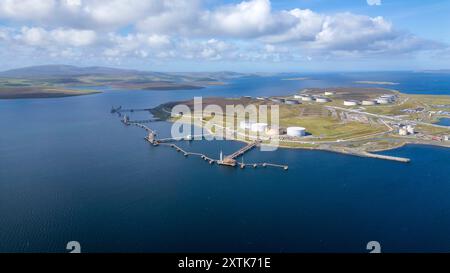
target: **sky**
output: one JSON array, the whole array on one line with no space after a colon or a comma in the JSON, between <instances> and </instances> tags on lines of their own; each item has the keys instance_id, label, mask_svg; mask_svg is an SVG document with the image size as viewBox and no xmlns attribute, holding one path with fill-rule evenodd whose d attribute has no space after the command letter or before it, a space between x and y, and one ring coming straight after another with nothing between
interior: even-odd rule
<instances>
[{"instance_id":1,"label":"sky","mask_svg":"<svg viewBox=\"0 0 450 273\"><path fill-rule=\"evenodd\" d=\"M158 71L219 71L256 72L313 72L336 71L376 71L442 69L450 69L450 1L446 0L271 0L94 0L0 0L0 70L43 64L66 64L84 66L105 66Z\"/></svg>"}]
</instances>

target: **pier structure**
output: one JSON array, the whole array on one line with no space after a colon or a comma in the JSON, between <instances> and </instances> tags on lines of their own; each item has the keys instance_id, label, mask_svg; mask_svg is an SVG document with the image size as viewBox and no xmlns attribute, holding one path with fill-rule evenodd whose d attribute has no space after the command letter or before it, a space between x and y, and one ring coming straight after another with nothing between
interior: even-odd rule
<instances>
[{"instance_id":1,"label":"pier structure","mask_svg":"<svg viewBox=\"0 0 450 273\"><path fill-rule=\"evenodd\" d=\"M237 159L240 155L241 156L255 147L261 143L261 141L259 140L257 140L250 143L238 150L232 154L220 159L218 162L219 166L220 165L235 167L237 164L236 157ZM221 157L223 157L222 154Z\"/></svg>"},{"instance_id":2,"label":"pier structure","mask_svg":"<svg viewBox=\"0 0 450 273\"><path fill-rule=\"evenodd\" d=\"M146 122L138 121L131 121L126 113L121 121L128 126L136 126L143 129L148 133L145 139L154 146L162 145L170 147L181 153L186 157L191 156L197 156L209 163L211 165L215 163L219 165L235 167L237 166L237 158L259 145L262 141L258 139L246 145L230 155L223 157L222 151L219 159L214 159L202 153L190 152L186 151L172 142L179 141L191 141L195 139L210 135L188 135L184 137L168 138L164 138L158 139L156 131L144 124ZM247 166L252 166L253 168L262 167L272 167L283 168L284 170L288 170L288 166L269 163L250 163L245 165L243 161L238 165L243 169ZM111 109L112 113L131 111L126 109L122 111L120 107Z\"/></svg>"},{"instance_id":3,"label":"pier structure","mask_svg":"<svg viewBox=\"0 0 450 273\"><path fill-rule=\"evenodd\" d=\"M151 110L150 108L134 109L123 109L122 106L118 106L120 107L112 107L111 112L112 113L125 113L142 112L150 112Z\"/></svg>"}]
</instances>

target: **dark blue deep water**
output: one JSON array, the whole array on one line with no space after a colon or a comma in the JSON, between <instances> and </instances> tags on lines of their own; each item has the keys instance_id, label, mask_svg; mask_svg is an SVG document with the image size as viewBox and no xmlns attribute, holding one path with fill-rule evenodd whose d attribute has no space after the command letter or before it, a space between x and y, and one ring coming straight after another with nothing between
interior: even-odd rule
<instances>
[{"instance_id":1,"label":"dark blue deep water","mask_svg":"<svg viewBox=\"0 0 450 273\"><path fill-rule=\"evenodd\" d=\"M381 73L355 74L314 74L309 81L281 81L285 76L241 79L224 86L192 91L108 91L100 95L54 99L2 100L0 107L0 252L65 252L66 242L74 240L79 241L84 252L212 252L364 252L367 241L378 240L386 252L409 251L413 252L450 251L450 150L424 146L409 146L385 153L411 158L412 162L407 164L314 151L281 149L275 152L252 151L244 156L247 162L276 162L290 165L287 172L277 169L235 169L211 166L198 158L186 158L166 147L152 147L143 140L144 132L136 127L126 127L118 121L118 117L109 113L112 105L128 107L150 107L169 101L191 98L195 95L212 96L267 95L288 94L304 87L349 86L356 80L392 81L402 83L393 88L412 93L450 94L450 80L448 74L399 73ZM217 141L212 142L179 143L191 151L200 151L217 158L220 150L228 153L242 147L242 143ZM151 125L162 135L169 135L171 124L160 122Z\"/></svg>"}]
</instances>

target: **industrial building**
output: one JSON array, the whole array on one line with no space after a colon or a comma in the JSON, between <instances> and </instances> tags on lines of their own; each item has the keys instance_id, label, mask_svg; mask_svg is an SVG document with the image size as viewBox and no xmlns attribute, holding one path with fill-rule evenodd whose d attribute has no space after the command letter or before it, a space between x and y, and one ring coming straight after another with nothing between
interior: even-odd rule
<instances>
[{"instance_id":1,"label":"industrial building","mask_svg":"<svg viewBox=\"0 0 450 273\"><path fill-rule=\"evenodd\" d=\"M313 101L313 97L309 95L303 95L301 99L303 100L301 101Z\"/></svg>"},{"instance_id":2,"label":"industrial building","mask_svg":"<svg viewBox=\"0 0 450 273\"><path fill-rule=\"evenodd\" d=\"M274 136L287 134L286 133L286 128L285 128L279 127L281 128L271 128L267 130L266 134L270 136Z\"/></svg>"},{"instance_id":3,"label":"industrial building","mask_svg":"<svg viewBox=\"0 0 450 273\"><path fill-rule=\"evenodd\" d=\"M405 127L403 127L399 129L399 135L402 136L407 136L408 134L408 133Z\"/></svg>"},{"instance_id":4,"label":"industrial building","mask_svg":"<svg viewBox=\"0 0 450 273\"><path fill-rule=\"evenodd\" d=\"M379 98L376 100L378 104L388 104L392 102L387 98L380 98L382 97Z\"/></svg>"},{"instance_id":5,"label":"industrial building","mask_svg":"<svg viewBox=\"0 0 450 273\"><path fill-rule=\"evenodd\" d=\"M326 96L331 96L335 95L335 92L329 91L325 91L324 94Z\"/></svg>"},{"instance_id":6,"label":"industrial building","mask_svg":"<svg viewBox=\"0 0 450 273\"><path fill-rule=\"evenodd\" d=\"M297 99L302 99L302 95L294 95L294 98Z\"/></svg>"},{"instance_id":7,"label":"industrial building","mask_svg":"<svg viewBox=\"0 0 450 273\"><path fill-rule=\"evenodd\" d=\"M392 103L396 100L396 96L391 94L386 94L388 95L383 95L379 97L376 101L378 102L376 103L383 104L388 104Z\"/></svg>"},{"instance_id":8,"label":"industrial building","mask_svg":"<svg viewBox=\"0 0 450 273\"><path fill-rule=\"evenodd\" d=\"M357 106L359 103L359 101L353 100L345 100L344 102L344 106Z\"/></svg>"},{"instance_id":9,"label":"industrial building","mask_svg":"<svg viewBox=\"0 0 450 273\"><path fill-rule=\"evenodd\" d=\"M279 103L284 103L285 100L280 98L272 98L270 99L272 102Z\"/></svg>"},{"instance_id":10,"label":"industrial building","mask_svg":"<svg viewBox=\"0 0 450 273\"><path fill-rule=\"evenodd\" d=\"M328 98L324 97L317 97L315 98L316 102L321 103L326 103L332 101Z\"/></svg>"},{"instance_id":11,"label":"industrial building","mask_svg":"<svg viewBox=\"0 0 450 273\"><path fill-rule=\"evenodd\" d=\"M291 137L301 137L306 135L306 129L302 127L288 127L287 130L287 135Z\"/></svg>"},{"instance_id":12,"label":"industrial building","mask_svg":"<svg viewBox=\"0 0 450 273\"><path fill-rule=\"evenodd\" d=\"M409 134L414 135L415 133L415 128L411 125L403 126L402 124L399 129L399 135L404 136L411 135Z\"/></svg>"},{"instance_id":13,"label":"industrial building","mask_svg":"<svg viewBox=\"0 0 450 273\"><path fill-rule=\"evenodd\" d=\"M377 104L376 100L363 100L362 103L363 106L372 106Z\"/></svg>"},{"instance_id":14,"label":"industrial building","mask_svg":"<svg viewBox=\"0 0 450 273\"><path fill-rule=\"evenodd\" d=\"M287 99L285 102L286 104L293 105L299 104L299 101L297 100Z\"/></svg>"}]
</instances>

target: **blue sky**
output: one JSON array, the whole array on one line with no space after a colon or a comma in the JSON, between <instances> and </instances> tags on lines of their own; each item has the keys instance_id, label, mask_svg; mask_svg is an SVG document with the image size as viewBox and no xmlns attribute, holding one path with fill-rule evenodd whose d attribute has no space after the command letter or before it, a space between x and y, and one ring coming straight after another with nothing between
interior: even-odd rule
<instances>
[{"instance_id":1,"label":"blue sky","mask_svg":"<svg viewBox=\"0 0 450 273\"><path fill-rule=\"evenodd\" d=\"M388 0L248 0L244 1L214 0L1 0L0 5L0 46L1 70L31 65L50 64L70 64L84 66L97 65L163 71L209 71L228 70L248 72L354 71L390 70L450 69L450 1Z\"/></svg>"}]
</instances>

